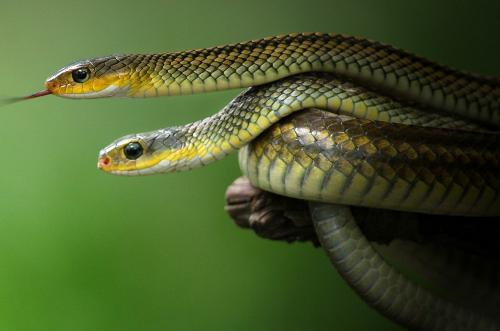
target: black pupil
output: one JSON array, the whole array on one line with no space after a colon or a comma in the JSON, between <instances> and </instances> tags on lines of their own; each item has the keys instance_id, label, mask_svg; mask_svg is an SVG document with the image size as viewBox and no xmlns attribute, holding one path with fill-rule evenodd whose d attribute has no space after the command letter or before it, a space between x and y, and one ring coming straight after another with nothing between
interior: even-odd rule
<instances>
[{"instance_id":1,"label":"black pupil","mask_svg":"<svg viewBox=\"0 0 500 331\"><path fill-rule=\"evenodd\" d=\"M132 143L127 144L124 149L124 153L127 158L127 159L134 160L138 158L142 155L143 151L143 149L141 145L139 143L135 142L130 142Z\"/></svg>"},{"instance_id":2,"label":"black pupil","mask_svg":"<svg viewBox=\"0 0 500 331\"><path fill-rule=\"evenodd\" d=\"M84 68L80 68L75 70L72 73L72 77L75 82L82 83L89 79L89 73L88 69Z\"/></svg>"}]
</instances>

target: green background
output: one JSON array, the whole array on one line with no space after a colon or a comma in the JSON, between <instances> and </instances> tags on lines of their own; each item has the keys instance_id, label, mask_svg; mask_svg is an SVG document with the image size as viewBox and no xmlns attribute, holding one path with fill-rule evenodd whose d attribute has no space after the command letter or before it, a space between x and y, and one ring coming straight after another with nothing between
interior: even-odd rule
<instances>
[{"instance_id":1,"label":"green background","mask_svg":"<svg viewBox=\"0 0 500 331\"><path fill-rule=\"evenodd\" d=\"M49 97L0 108L0 330L397 330L396 326L371 310L346 286L330 265L324 253L308 244L289 244L267 241L236 227L223 211L225 188L239 173L235 154L208 167L191 172L136 178L110 176L96 170L96 157L100 148L124 134L194 121L217 111L239 91L228 91L204 95L138 100L116 99L78 101ZM399 46L443 63L468 70L499 75L499 6L493 1L284 1L97 1L3 1L0 5L0 96L20 96L42 89L43 80L58 68L75 60L116 53L167 51L205 47L295 31L326 31L365 36Z\"/></svg>"}]
</instances>

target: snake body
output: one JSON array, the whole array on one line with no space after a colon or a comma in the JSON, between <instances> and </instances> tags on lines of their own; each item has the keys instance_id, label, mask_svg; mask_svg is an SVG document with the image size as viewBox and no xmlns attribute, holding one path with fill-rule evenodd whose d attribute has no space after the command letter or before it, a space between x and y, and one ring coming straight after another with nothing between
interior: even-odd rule
<instances>
[{"instance_id":1,"label":"snake body","mask_svg":"<svg viewBox=\"0 0 500 331\"><path fill-rule=\"evenodd\" d=\"M191 169L221 158L233 150L247 145L240 154L240 165L254 184L280 194L330 203L457 215L500 216L500 145L498 133L484 132L500 126L500 83L498 79L469 74L434 63L391 46L364 39L334 34L300 33L211 48L160 54L114 56L78 62L62 69L48 79L46 85L49 93L74 98L119 96L140 97L185 94L259 85L244 92L219 113L207 119L183 126L126 136L117 140L101 151L98 164L101 169L114 174L137 175ZM355 289L383 314L411 328L424 329L499 329L498 325L490 319L441 300L397 273L376 254L359 232L346 207L334 205L311 204L318 235L334 264ZM314 111L288 116L305 108L320 108L337 114L331 115ZM365 255L372 263L359 263Z\"/></svg>"},{"instance_id":2,"label":"snake body","mask_svg":"<svg viewBox=\"0 0 500 331\"><path fill-rule=\"evenodd\" d=\"M252 144L245 146L240 153L240 167L254 185L268 191L315 201L334 201L339 204L443 214L494 216L500 215L500 143L499 136L474 132L461 132L373 121L321 112L309 112L305 115L294 116L287 122L274 126Z\"/></svg>"},{"instance_id":3,"label":"snake body","mask_svg":"<svg viewBox=\"0 0 500 331\"><path fill-rule=\"evenodd\" d=\"M295 33L222 46L186 51L152 54L116 55L77 62L58 71L47 80L46 84L51 93L62 96L75 98L120 96L141 97L187 94L259 85L297 74L309 72L329 72L390 93L433 108L460 113L464 117L489 123L500 124L500 89L498 79L469 74L436 64L423 58L385 44L361 38L332 33ZM80 83L73 80L71 74L77 68L89 69L91 79Z\"/></svg>"}]
</instances>

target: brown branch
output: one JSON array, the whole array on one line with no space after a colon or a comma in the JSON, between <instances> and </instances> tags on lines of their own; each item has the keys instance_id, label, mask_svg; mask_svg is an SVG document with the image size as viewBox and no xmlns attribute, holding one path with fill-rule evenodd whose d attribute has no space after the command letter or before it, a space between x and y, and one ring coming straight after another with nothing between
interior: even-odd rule
<instances>
[{"instance_id":1,"label":"brown branch","mask_svg":"<svg viewBox=\"0 0 500 331\"><path fill-rule=\"evenodd\" d=\"M419 243L437 243L443 245L451 245L473 254L485 256L500 256L500 220L496 218L471 218L421 214L356 207L352 207L352 213L366 237L371 241L383 244L387 244L396 238L413 241ZM246 177L240 177L229 186L226 192L226 205L225 209L239 227L251 229L259 236L268 239L290 242L301 241L310 241L317 247L319 243L313 228L306 201L286 197L264 191L252 186Z\"/></svg>"},{"instance_id":2,"label":"brown branch","mask_svg":"<svg viewBox=\"0 0 500 331\"><path fill-rule=\"evenodd\" d=\"M274 240L281 240L289 242L298 241L311 241L315 246L319 245L318 241L311 222L307 202L303 200L293 199L263 191L252 186L246 177L240 177L231 184L226 192L226 205L225 210L233 219L238 226L254 230L256 234L264 238Z\"/></svg>"}]
</instances>

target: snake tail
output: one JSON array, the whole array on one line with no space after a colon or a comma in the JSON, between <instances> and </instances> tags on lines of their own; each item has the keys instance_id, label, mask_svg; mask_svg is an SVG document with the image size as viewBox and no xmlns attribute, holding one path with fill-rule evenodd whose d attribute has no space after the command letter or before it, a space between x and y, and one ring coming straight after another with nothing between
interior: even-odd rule
<instances>
[{"instance_id":1,"label":"snake tail","mask_svg":"<svg viewBox=\"0 0 500 331\"><path fill-rule=\"evenodd\" d=\"M384 260L362 234L353 217L348 206L311 202L310 206L312 219L321 244L327 253L332 263L340 274L359 295L376 310L385 316L412 330L447 330L451 331L460 330L499 330L500 326L488 318L446 301L408 279L388 264Z\"/></svg>"}]
</instances>

